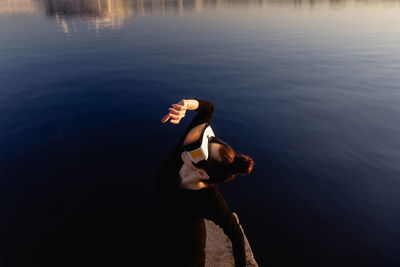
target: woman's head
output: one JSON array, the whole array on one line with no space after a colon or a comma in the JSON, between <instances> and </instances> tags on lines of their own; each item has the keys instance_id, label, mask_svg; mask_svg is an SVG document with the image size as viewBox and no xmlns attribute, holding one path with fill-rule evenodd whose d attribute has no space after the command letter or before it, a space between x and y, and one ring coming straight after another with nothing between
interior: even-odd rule
<instances>
[{"instance_id":1,"label":"woman's head","mask_svg":"<svg viewBox=\"0 0 400 267\"><path fill-rule=\"evenodd\" d=\"M201 160L196 163L193 162L194 158L198 159L199 155L192 152L201 149L196 149L190 152L185 151L182 154L183 165L180 171L181 185L187 187L195 185L194 188L196 188L208 185L226 182L233 180L237 174L247 174L251 172L254 164L254 162L250 157L240 154L236 154L234 150L228 144L212 135L207 137L208 143L208 149L202 145L202 149L206 149L208 156L207 160ZM205 139L207 125L204 123L193 128L186 137L183 143L185 149L191 149L200 145L200 141Z\"/></svg>"},{"instance_id":2,"label":"woman's head","mask_svg":"<svg viewBox=\"0 0 400 267\"><path fill-rule=\"evenodd\" d=\"M204 183L210 184L227 182L233 180L237 174L245 175L250 173L253 169L254 163L253 159L248 156L241 154L237 154L228 144L224 144L215 142L211 146L211 151L207 166L203 168L210 177Z\"/></svg>"}]
</instances>

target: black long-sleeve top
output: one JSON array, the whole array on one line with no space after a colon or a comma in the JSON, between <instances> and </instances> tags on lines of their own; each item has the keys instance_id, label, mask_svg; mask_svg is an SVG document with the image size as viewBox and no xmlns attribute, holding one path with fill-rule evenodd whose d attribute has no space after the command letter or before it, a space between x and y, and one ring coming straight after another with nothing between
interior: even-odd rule
<instances>
[{"instance_id":1,"label":"black long-sleeve top","mask_svg":"<svg viewBox=\"0 0 400 267\"><path fill-rule=\"evenodd\" d=\"M246 266L246 261L244 239L243 234L238 223L216 185L212 185L199 190L187 190L179 187L180 180L179 177L179 171L183 163L181 158L181 154L184 150L182 144L186 136L191 129L200 124L211 121L214 108L212 103L204 100L198 100L199 104L196 115L172 152L164 162L159 170L157 177L160 188L161 199L165 208L169 210L173 216L177 216L184 220L193 220L205 218L211 220L221 227L226 235L231 239L235 262L235 266Z\"/></svg>"}]
</instances>

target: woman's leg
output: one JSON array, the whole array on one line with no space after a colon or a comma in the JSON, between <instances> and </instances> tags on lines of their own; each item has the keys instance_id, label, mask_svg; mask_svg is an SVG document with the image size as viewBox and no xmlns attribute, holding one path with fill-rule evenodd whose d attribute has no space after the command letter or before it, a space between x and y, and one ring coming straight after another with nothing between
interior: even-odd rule
<instances>
[{"instance_id":1,"label":"woman's leg","mask_svg":"<svg viewBox=\"0 0 400 267\"><path fill-rule=\"evenodd\" d=\"M189 236L190 240L189 239L187 245L188 251L188 266L193 267L204 267L205 263L205 252L206 236L205 223L203 219L194 221L191 225L190 234Z\"/></svg>"}]
</instances>

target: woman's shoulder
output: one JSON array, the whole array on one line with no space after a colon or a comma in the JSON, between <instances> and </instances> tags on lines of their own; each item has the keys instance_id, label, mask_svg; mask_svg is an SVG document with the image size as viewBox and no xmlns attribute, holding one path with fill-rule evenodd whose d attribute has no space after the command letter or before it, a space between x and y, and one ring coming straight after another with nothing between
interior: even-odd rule
<instances>
[{"instance_id":1,"label":"woman's shoulder","mask_svg":"<svg viewBox=\"0 0 400 267\"><path fill-rule=\"evenodd\" d=\"M215 203L216 202L224 202L225 204L225 200L217 185L212 185L203 189L205 193L206 194L207 194L210 201Z\"/></svg>"}]
</instances>

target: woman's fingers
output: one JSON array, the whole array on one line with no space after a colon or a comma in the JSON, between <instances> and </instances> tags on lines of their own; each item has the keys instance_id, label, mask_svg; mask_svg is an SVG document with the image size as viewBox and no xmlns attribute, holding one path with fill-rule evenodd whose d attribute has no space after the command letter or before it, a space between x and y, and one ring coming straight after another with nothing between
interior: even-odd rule
<instances>
[{"instance_id":1,"label":"woman's fingers","mask_svg":"<svg viewBox=\"0 0 400 267\"><path fill-rule=\"evenodd\" d=\"M169 108L170 113L177 114L175 115L180 115L180 112L172 108Z\"/></svg>"},{"instance_id":2,"label":"woman's fingers","mask_svg":"<svg viewBox=\"0 0 400 267\"><path fill-rule=\"evenodd\" d=\"M168 114L164 116L161 121L163 122L161 123L163 123L167 122L170 117L170 114Z\"/></svg>"},{"instance_id":3,"label":"woman's fingers","mask_svg":"<svg viewBox=\"0 0 400 267\"><path fill-rule=\"evenodd\" d=\"M178 121L179 124L179 122L182 117L183 116L180 116L169 113L170 114L165 115L162 119L162 121L161 119L162 123L164 123L168 121L168 119L172 118L171 119L170 122L172 122L172 120Z\"/></svg>"},{"instance_id":4,"label":"woman's fingers","mask_svg":"<svg viewBox=\"0 0 400 267\"><path fill-rule=\"evenodd\" d=\"M185 113L181 111L182 112L179 112L175 110L172 108L169 109L170 111L169 115L173 118L182 117L184 117Z\"/></svg>"},{"instance_id":5,"label":"woman's fingers","mask_svg":"<svg viewBox=\"0 0 400 267\"><path fill-rule=\"evenodd\" d=\"M179 120L183 117L182 116L176 115L170 113L169 115L172 119Z\"/></svg>"},{"instance_id":6,"label":"woman's fingers","mask_svg":"<svg viewBox=\"0 0 400 267\"><path fill-rule=\"evenodd\" d=\"M184 110L184 106L177 104L172 104L172 106L176 109L180 111L183 111Z\"/></svg>"},{"instance_id":7,"label":"woman's fingers","mask_svg":"<svg viewBox=\"0 0 400 267\"><path fill-rule=\"evenodd\" d=\"M185 106L178 104L172 104L173 108L169 108L170 113L166 115L161 119L162 123L164 123L168 121L171 118L170 122L174 124L179 124L180 120L185 116L186 110Z\"/></svg>"}]
</instances>

